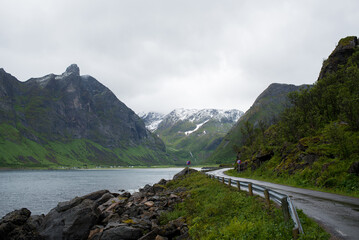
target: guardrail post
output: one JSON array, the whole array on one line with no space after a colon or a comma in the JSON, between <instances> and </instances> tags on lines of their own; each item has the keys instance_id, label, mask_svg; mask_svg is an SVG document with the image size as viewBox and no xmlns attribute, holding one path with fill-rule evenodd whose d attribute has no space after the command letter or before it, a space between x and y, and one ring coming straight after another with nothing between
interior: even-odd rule
<instances>
[{"instance_id":1,"label":"guardrail post","mask_svg":"<svg viewBox=\"0 0 359 240\"><path fill-rule=\"evenodd\" d=\"M248 183L248 187L249 195L252 196L253 196L252 183Z\"/></svg>"},{"instance_id":2,"label":"guardrail post","mask_svg":"<svg viewBox=\"0 0 359 240\"><path fill-rule=\"evenodd\" d=\"M228 182L228 186L231 187L231 178L229 178Z\"/></svg>"},{"instance_id":3,"label":"guardrail post","mask_svg":"<svg viewBox=\"0 0 359 240\"><path fill-rule=\"evenodd\" d=\"M287 197L283 197L281 200L281 205L285 221L289 221L290 217L290 215L288 205Z\"/></svg>"},{"instance_id":4,"label":"guardrail post","mask_svg":"<svg viewBox=\"0 0 359 240\"><path fill-rule=\"evenodd\" d=\"M225 178L223 176L222 181L223 185L225 182Z\"/></svg>"},{"instance_id":5,"label":"guardrail post","mask_svg":"<svg viewBox=\"0 0 359 240\"><path fill-rule=\"evenodd\" d=\"M265 199L268 206L269 208L270 204L270 198L269 193L267 189L265 189L264 192Z\"/></svg>"},{"instance_id":6,"label":"guardrail post","mask_svg":"<svg viewBox=\"0 0 359 240\"><path fill-rule=\"evenodd\" d=\"M292 232L293 238L294 240L298 239L299 235L299 228L293 228Z\"/></svg>"},{"instance_id":7,"label":"guardrail post","mask_svg":"<svg viewBox=\"0 0 359 240\"><path fill-rule=\"evenodd\" d=\"M237 185L238 191L242 190L240 188L240 181L237 181Z\"/></svg>"}]
</instances>

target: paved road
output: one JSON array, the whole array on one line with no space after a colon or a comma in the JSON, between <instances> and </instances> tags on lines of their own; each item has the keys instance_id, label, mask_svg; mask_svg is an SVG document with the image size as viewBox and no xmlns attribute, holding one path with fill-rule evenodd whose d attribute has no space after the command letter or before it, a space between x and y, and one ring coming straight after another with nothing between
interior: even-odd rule
<instances>
[{"instance_id":1,"label":"paved road","mask_svg":"<svg viewBox=\"0 0 359 240\"><path fill-rule=\"evenodd\" d=\"M262 181L236 177L230 177L235 180L245 181L249 181L255 184L261 185L287 195L291 197L292 201L296 208L302 209L304 213L318 222L337 239L348 239L359 240L359 198L349 197L328 193L304 189L286 186L284 185L270 183ZM230 178L222 172L229 170L227 169L221 169L219 170L212 171L208 174Z\"/></svg>"}]
</instances>

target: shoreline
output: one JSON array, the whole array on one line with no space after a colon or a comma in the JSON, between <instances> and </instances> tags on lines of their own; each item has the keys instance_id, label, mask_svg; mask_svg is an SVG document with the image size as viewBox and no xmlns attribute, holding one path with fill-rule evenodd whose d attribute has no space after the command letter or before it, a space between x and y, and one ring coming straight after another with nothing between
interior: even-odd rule
<instances>
[{"instance_id":1,"label":"shoreline","mask_svg":"<svg viewBox=\"0 0 359 240\"><path fill-rule=\"evenodd\" d=\"M167 189L166 185L171 181L182 176L188 172L186 168L173 176L172 180L167 180L161 179L159 182L152 185L147 184L142 188L132 194L128 192L118 193L113 193L107 190L100 190L80 197L76 197L66 202L59 202L56 207L51 210L45 215L32 215L28 209L24 208L7 213L0 221L0 236L6 239L26 239L30 237L38 239L115 239L120 234L132 237L127 239L153 239L157 236L167 237L174 236L188 236L188 227L183 218L179 218L163 226L160 223L161 214L170 211L187 196L186 189L182 188L171 190Z\"/></svg>"}]
</instances>

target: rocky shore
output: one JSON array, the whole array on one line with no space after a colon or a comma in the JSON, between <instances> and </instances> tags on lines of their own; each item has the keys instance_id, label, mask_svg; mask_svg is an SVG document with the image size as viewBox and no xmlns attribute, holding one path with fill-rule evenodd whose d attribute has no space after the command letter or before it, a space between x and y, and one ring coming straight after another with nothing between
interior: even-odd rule
<instances>
[{"instance_id":1,"label":"rocky shore","mask_svg":"<svg viewBox=\"0 0 359 240\"><path fill-rule=\"evenodd\" d=\"M163 225L160 224L160 218L161 214L173 210L175 205L183 201L187 196L186 188L181 187L170 191L166 186L169 181L163 179L152 186L148 185L136 192L132 194L125 192L121 194L116 193L112 193L107 190L102 190L80 197L76 197L68 202L61 202L46 215L39 215L31 216L31 212L25 208L18 210L9 213L0 220L0 239L25 239L23 240L48 239L54 240L61 239L76 239L103 240L118 239L129 240L136 239L147 240L154 239L158 240L165 239L189 239L187 223L184 218L180 217ZM187 170L185 169L174 176L174 180L180 178L187 174Z\"/></svg>"}]
</instances>

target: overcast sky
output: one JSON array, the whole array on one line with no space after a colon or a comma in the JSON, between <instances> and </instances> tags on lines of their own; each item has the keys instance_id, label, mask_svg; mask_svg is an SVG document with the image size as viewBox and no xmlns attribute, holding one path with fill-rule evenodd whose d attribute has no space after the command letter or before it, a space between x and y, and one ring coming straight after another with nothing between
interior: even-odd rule
<instances>
[{"instance_id":1,"label":"overcast sky","mask_svg":"<svg viewBox=\"0 0 359 240\"><path fill-rule=\"evenodd\" d=\"M264 1L220 0L77 0L0 0L0 67L20 80L25 81L32 77L40 77L50 73L61 74L70 64L75 63L79 66L81 75L91 75L114 92L119 99L136 112L145 111L154 111L167 113L176 108L204 108L237 109L245 111L251 106L258 95L272 83L311 84L316 81L323 61L335 47L340 38L351 35L358 35L359 27L359 0L331 0Z\"/></svg>"}]
</instances>

